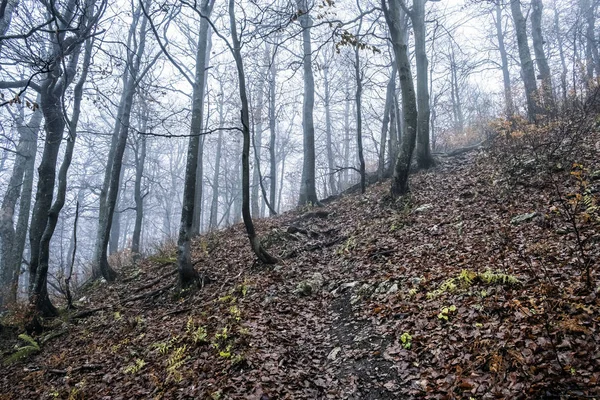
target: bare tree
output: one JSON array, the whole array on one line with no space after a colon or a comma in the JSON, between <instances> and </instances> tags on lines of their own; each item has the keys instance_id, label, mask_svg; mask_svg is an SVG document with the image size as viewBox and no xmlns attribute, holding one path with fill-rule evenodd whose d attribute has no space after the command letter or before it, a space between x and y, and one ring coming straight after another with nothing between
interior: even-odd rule
<instances>
[{"instance_id":1,"label":"bare tree","mask_svg":"<svg viewBox=\"0 0 600 400\"><path fill-rule=\"evenodd\" d=\"M246 87L244 70L241 52L241 43L237 33L237 26L235 18L235 0L229 0L229 17L232 42L230 49L234 58L238 75L238 83L242 108L241 113L241 118L243 138L242 163L242 184L243 192L242 215L251 246L255 254L259 260L267 264L276 264L278 260L267 252L262 246L259 238L256 234L250 211L250 189L249 166L250 144L251 139L250 134L250 127L249 108Z\"/></svg>"},{"instance_id":2,"label":"bare tree","mask_svg":"<svg viewBox=\"0 0 600 400\"><path fill-rule=\"evenodd\" d=\"M315 93L314 84L314 79L312 67L312 56L311 29L313 22L309 12L309 5L308 0L297 0L298 14L298 19L302 28L303 58L304 88L303 111L302 115L303 139L303 166L299 200L298 205L311 204L319 204L316 189L315 171L316 167L315 140L315 133L313 117L314 109L314 97Z\"/></svg>"},{"instance_id":3,"label":"bare tree","mask_svg":"<svg viewBox=\"0 0 600 400\"><path fill-rule=\"evenodd\" d=\"M409 189L408 180L413 151L415 146L418 120L418 114L414 87L409 57L408 56L408 47L403 26L404 14L401 9L399 2L401 0L388 0L387 5L385 0L381 0L382 7L389 30L396 62L399 74L402 97L403 113L405 129L402 136L401 148L397 158L392 181L391 192L392 196L398 196L407 193Z\"/></svg>"},{"instance_id":4,"label":"bare tree","mask_svg":"<svg viewBox=\"0 0 600 400\"><path fill-rule=\"evenodd\" d=\"M529 47L526 23L525 17L523 15L521 7L521 0L510 0L511 9L519 51L519 55L521 66L521 76L524 83L527 102L527 111L528 117L531 121L535 121L536 116L540 112L537 98L537 87L533 61L532 61Z\"/></svg>"}]
</instances>

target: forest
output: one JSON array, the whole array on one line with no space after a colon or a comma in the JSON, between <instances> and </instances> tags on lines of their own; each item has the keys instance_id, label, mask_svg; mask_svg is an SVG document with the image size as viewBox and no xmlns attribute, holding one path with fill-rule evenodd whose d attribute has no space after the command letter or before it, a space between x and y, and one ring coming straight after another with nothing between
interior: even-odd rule
<instances>
[{"instance_id":1,"label":"forest","mask_svg":"<svg viewBox=\"0 0 600 400\"><path fill-rule=\"evenodd\" d=\"M600 61L600 0L0 0L0 399L26 399L413 399L559 399L600 398Z\"/></svg>"}]
</instances>

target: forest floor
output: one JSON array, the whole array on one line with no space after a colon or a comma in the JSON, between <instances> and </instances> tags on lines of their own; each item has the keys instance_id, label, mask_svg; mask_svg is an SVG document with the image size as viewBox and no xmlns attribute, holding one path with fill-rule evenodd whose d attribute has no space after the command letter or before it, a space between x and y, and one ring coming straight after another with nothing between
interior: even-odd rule
<instances>
[{"instance_id":1,"label":"forest floor","mask_svg":"<svg viewBox=\"0 0 600 400\"><path fill-rule=\"evenodd\" d=\"M373 185L363 194L346 195L324 207L297 210L255 222L267 248L282 260L276 267L256 264L242 224L196 238L192 257L203 277L203 288L187 296L177 296L173 247L119 271L120 279L114 284L99 283L79 295L79 309L52 323L59 337L35 336L42 350L23 360L0 367L0 399L139 399L144 398L267 399L530 398L600 398L600 352L599 219L593 202L598 202L600 137L593 135L575 152L569 152L570 164L539 168L526 151L517 154L510 148L473 152L439 161L436 168L411 175L411 194L393 202L389 195L389 182ZM2 355L10 354L20 332L17 328L2 333ZM585 264L592 268L592 286L585 287Z\"/></svg>"}]
</instances>

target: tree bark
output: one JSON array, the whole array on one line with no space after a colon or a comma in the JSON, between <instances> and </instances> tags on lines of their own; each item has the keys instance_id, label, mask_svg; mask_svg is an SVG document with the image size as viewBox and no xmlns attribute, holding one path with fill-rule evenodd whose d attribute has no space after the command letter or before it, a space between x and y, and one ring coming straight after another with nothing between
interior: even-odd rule
<instances>
[{"instance_id":1,"label":"tree bark","mask_svg":"<svg viewBox=\"0 0 600 400\"><path fill-rule=\"evenodd\" d=\"M108 246L114 213L119 192L121 172L124 154L128 138L131 113L136 87L141 77L140 70L145 49L147 19L143 17L139 32L139 43L129 52L126 71L128 75L127 84L124 88L125 94L121 119L114 122L120 125L110 172L110 182L107 190L105 207L106 211L104 220L99 219L98 233L94 265L95 269L95 276L102 275L108 282L115 281L117 274L108 263ZM141 16L141 5L135 10L134 21L138 20ZM137 26L133 25L133 36L137 37ZM149 0L145 3L149 5Z\"/></svg>"},{"instance_id":2,"label":"tree bark","mask_svg":"<svg viewBox=\"0 0 600 400\"><path fill-rule=\"evenodd\" d=\"M314 105L314 78L312 68L311 29L313 22L309 14L309 9L307 0L297 0L298 14L298 19L302 28L303 50L304 94L303 103L303 118L302 122L303 130L303 154L304 158L299 200L298 205L312 204L315 205L319 204L316 191L315 171L316 167L315 142L315 134L313 117Z\"/></svg>"},{"instance_id":3,"label":"tree bark","mask_svg":"<svg viewBox=\"0 0 600 400\"><path fill-rule=\"evenodd\" d=\"M24 120L24 116L17 117L17 130L19 134L19 141L12 171L0 209L0 308L7 304L15 303L18 285L18 281L24 247L31 200L32 186L38 134L42 121L42 111L35 111L27 124ZM19 198L19 215L16 230L14 224L14 215Z\"/></svg>"},{"instance_id":4,"label":"tree bark","mask_svg":"<svg viewBox=\"0 0 600 400\"><path fill-rule=\"evenodd\" d=\"M335 162L333 153L332 132L331 103L331 95L329 73L329 65L323 65L324 91L325 122L326 126L326 148L328 168L328 182L330 194L334 195L339 192L337 185L335 174L333 173L335 169Z\"/></svg>"},{"instance_id":5,"label":"tree bark","mask_svg":"<svg viewBox=\"0 0 600 400\"><path fill-rule=\"evenodd\" d=\"M396 88L395 81L396 83L397 67L396 62L392 62L392 72L386 88L386 99L384 109L383 117L380 140L380 144L378 166L379 179L382 180L386 178L386 146L388 129L390 129L390 118L393 114L394 102L394 95Z\"/></svg>"},{"instance_id":6,"label":"tree bark","mask_svg":"<svg viewBox=\"0 0 600 400\"><path fill-rule=\"evenodd\" d=\"M195 210L192 223L192 236L198 235L202 231L202 226L204 208L202 208L204 188L204 166L203 159L205 138L203 134L200 138L198 148L198 157L196 175L196 185L194 199L194 204ZM199 60L200 55L197 54L196 63L200 61L204 68L203 86L201 90L199 102L197 105L199 124L198 133L200 133L203 121L205 121L204 108L206 92L207 78L206 72L209 67L210 57L210 53L212 46L212 37L210 28L208 23L203 17L200 23L200 36L206 38L204 47L205 53L203 60ZM211 0L213 5L215 0ZM201 47L199 43L198 47ZM207 18L211 15L209 14Z\"/></svg>"},{"instance_id":7,"label":"tree bark","mask_svg":"<svg viewBox=\"0 0 600 400\"><path fill-rule=\"evenodd\" d=\"M212 12L214 0L202 0L200 10L203 17L200 22L200 32L198 42L196 58L195 84L193 89L192 112L192 117L186 167L183 200L181 219L178 240L178 256L179 286L184 289L197 285L199 277L191 261L190 241L193 234L193 223L194 215L200 215L199 210L194 209L201 204L196 202L197 174L201 132L203 120L203 101L206 76L208 37L209 24L207 20Z\"/></svg>"},{"instance_id":8,"label":"tree bark","mask_svg":"<svg viewBox=\"0 0 600 400\"><path fill-rule=\"evenodd\" d=\"M537 86L534 66L529 47L527 31L525 18L522 13L520 0L510 0L511 10L516 33L519 52L519 57L521 65L521 76L524 83L527 102L527 114L530 121L535 121L539 112Z\"/></svg>"},{"instance_id":9,"label":"tree bark","mask_svg":"<svg viewBox=\"0 0 600 400\"><path fill-rule=\"evenodd\" d=\"M541 25L542 25L542 17L543 5L542 0L531 0L531 6L532 8L531 13L532 35L534 51L539 72L539 78L541 79L542 93L544 104L544 111L547 113L552 113L555 109L555 102L551 77L551 73L543 46L544 42Z\"/></svg>"},{"instance_id":10,"label":"tree bark","mask_svg":"<svg viewBox=\"0 0 600 400\"><path fill-rule=\"evenodd\" d=\"M276 141L277 132L276 115L276 80L277 76L276 59L276 50L275 48L271 61L269 69L269 128L270 132L269 149L270 172L269 177L269 201L273 209L276 205L277 174ZM270 216L276 215L274 213L270 208L269 212Z\"/></svg>"},{"instance_id":11,"label":"tree bark","mask_svg":"<svg viewBox=\"0 0 600 400\"><path fill-rule=\"evenodd\" d=\"M217 146L215 157L215 164L213 178L212 200L211 204L209 224L209 230L213 230L218 228L218 220L219 190L220 181L219 179L220 175L222 151L223 137L222 131L219 131L218 135ZM218 98L219 128L223 128L224 124L224 101L225 103L222 81L221 84L220 90Z\"/></svg>"},{"instance_id":12,"label":"tree bark","mask_svg":"<svg viewBox=\"0 0 600 400\"><path fill-rule=\"evenodd\" d=\"M511 118L514 114L514 106L512 94L511 81L509 70L508 57L508 52L507 54L504 38L504 32L502 24L502 8L500 2L497 2L495 8L495 21L496 33L501 61L501 65L503 77L505 104L505 111L508 118Z\"/></svg>"},{"instance_id":13,"label":"tree bark","mask_svg":"<svg viewBox=\"0 0 600 400\"><path fill-rule=\"evenodd\" d=\"M246 87L244 70L241 52L241 46L240 41L237 35L237 28L235 18L235 0L229 0L229 15L232 43L231 49L236 65L238 80L240 98L242 107L241 113L241 117L243 137L242 164L242 186L243 190L242 215L252 249L259 260L266 264L275 264L278 260L267 252L262 246L259 238L256 234L250 211L250 167L249 163L250 149L250 127L249 108Z\"/></svg>"},{"instance_id":14,"label":"tree bark","mask_svg":"<svg viewBox=\"0 0 600 400\"><path fill-rule=\"evenodd\" d=\"M365 163L363 151L362 134L362 78L360 68L359 46L357 44L354 49L354 53L355 57L354 61L356 89L355 96L356 111L357 143L357 152L359 163L360 183L361 193L365 193L366 189L366 178ZM359 35L362 24L362 18L358 28Z\"/></svg>"},{"instance_id":15,"label":"tree bark","mask_svg":"<svg viewBox=\"0 0 600 400\"><path fill-rule=\"evenodd\" d=\"M385 0L381 2L385 17L389 29L400 80L405 129L402 136L401 147L394 170L394 175L392 180L391 195L395 197L402 195L408 192L409 188L408 179L413 151L415 146L418 120L418 115L415 92L408 53L408 47L401 21L404 19L404 13L400 10L399 0L388 0L389 8Z\"/></svg>"},{"instance_id":16,"label":"tree bark","mask_svg":"<svg viewBox=\"0 0 600 400\"><path fill-rule=\"evenodd\" d=\"M92 54L92 39L88 38L85 45L85 50L80 77L74 88L73 111L68 125L69 135L63 159L58 176L58 185L56 193L56 198L48 213L48 220L40 242L39 269L36 278L33 292L31 296L34 303L35 301L36 310L40 315L47 316L53 316L57 315L57 311L49 300L47 290L47 276L49 267L50 247L50 243L53 236L59 219L59 215L64 205L66 196L67 186L67 174L70 167L73 155L83 95L83 87L86 81Z\"/></svg>"},{"instance_id":17,"label":"tree bark","mask_svg":"<svg viewBox=\"0 0 600 400\"><path fill-rule=\"evenodd\" d=\"M426 46L425 11L425 0L413 0L413 8L410 15L415 36L415 52L417 75L417 94L418 118L417 131L416 160L418 168L427 169L435 165L435 163L431 154L430 143L430 106L428 74L428 60Z\"/></svg>"},{"instance_id":18,"label":"tree bark","mask_svg":"<svg viewBox=\"0 0 600 400\"><path fill-rule=\"evenodd\" d=\"M140 134L136 145L134 154L135 158L136 171L134 189L134 196L136 216L132 238L131 249L134 262L138 261L141 256L140 246L144 211L144 195L142 195L142 182L144 171L147 147L146 134ZM148 106L146 100L142 98L141 105L141 115L140 132L146 132L148 123L149 113Z\"/></svg>"},{"instance_id":19,"label":"tree bark","mask_svg":"<svg viewBox=\"0 0 600 400\"><path fill-rule=\"evenodd\" d=\"M567 80L568 71L566 62L566 58L564 48L564 42L563 35L560 29L559 13L556 4L556 0L554 0L554 28L555 34L557 38L558 44L558 48L561 64L561 95L563 104L566 104L568 95Z\"/></svg>"}]
</instances>

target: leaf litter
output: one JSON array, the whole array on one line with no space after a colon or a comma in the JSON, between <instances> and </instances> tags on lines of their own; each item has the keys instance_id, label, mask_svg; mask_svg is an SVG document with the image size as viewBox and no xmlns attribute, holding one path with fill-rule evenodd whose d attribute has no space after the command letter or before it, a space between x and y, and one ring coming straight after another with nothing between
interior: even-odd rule
<instances>
[{"instance_id":1,"label":"leaf litter","mask_svg":"<svg viewBox=\"0 0 600 400\"><path fill-rule=\"evenodd\" d=\"M193 259L204 280L201 290L179 297L175 291L174 248L164 247L163 254L122 269L120 281L87 288L85 309L62 319L61 327L68 333L49 341L31 358L0 367L0 398L201 399L321 399L474 398L580 398L600 396L599 293L597 280L593 288L585 291L574 234L564 216L556 212L557 192L551 185L540 187L538 175L523 176L518 184L508 182L494 153L483 151L441 161L435 169L411 176L412 194L393 202L388 195L389 182L372 185L365 195L345 195L321 209L301 209L255 222L267 248L281 258L279 266L265 267L254 262L242 225L200 236L194 240ZM594 272L598 266L598 221L589 221L581 234L589 238L586 250ZM568 194L575 186L569 173L557 173L561 190ZM593 153L578 159L593 171L600 167ZM3 355L11 354L10 341L1 346Z\"/></svg>"}]
</instances>

